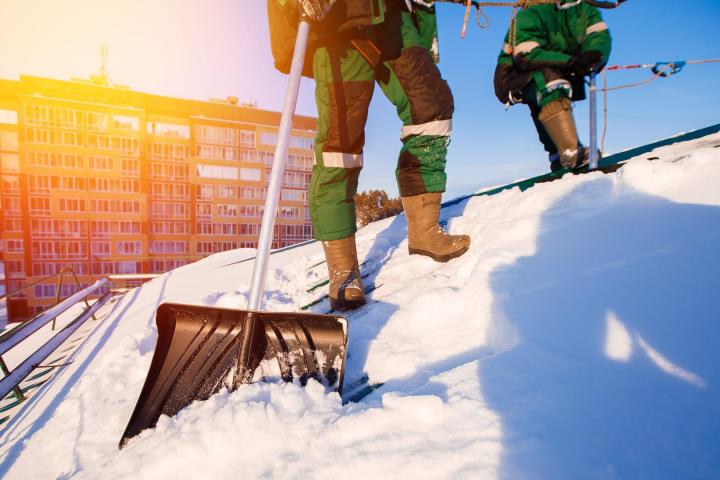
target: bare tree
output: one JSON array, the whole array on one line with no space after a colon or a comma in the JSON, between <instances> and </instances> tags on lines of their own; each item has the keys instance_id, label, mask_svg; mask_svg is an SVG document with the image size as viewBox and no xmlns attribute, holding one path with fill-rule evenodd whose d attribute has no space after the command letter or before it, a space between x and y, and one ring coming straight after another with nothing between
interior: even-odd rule
<instances>
[{"instance_id":1,"label":"bare tree","mask_svg":"<svg viewBox=\"0 0 720 480\"><path fill-rule=\"evenodd\" d=\"M396 215L403 211L401 200L398 198L390 199L384 190L370 190L355 195L356 217L357 224L361 227L373 222L392 216Z\"/></svg>"}]
</instances>

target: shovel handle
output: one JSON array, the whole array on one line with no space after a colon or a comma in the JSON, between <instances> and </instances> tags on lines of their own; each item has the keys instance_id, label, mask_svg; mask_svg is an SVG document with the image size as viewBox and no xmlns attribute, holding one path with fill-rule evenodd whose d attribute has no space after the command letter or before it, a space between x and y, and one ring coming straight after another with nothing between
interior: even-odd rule
<instances>
[{"instance_id":1,"label":"shovel handle","mask_svg":"<svg viewBox=\"0 0 720 480\"><path fill-rule=\"evenodd\" d=\"M260 310L262 306L262 297L265 286L273 234L275 217L278 206L292 130L292 121L295 110L309 36L310 25L303 16L299 25L280 125L261 227L257 253L254 264L248 308L251 312L244 321L240 334L237 364L232 387L237 388L241 383L250 383L253 370L251 364L253 360L251 353L252 347L257 338L264 335L263 331L255 332L256 328L263 329L262 321L257 321L252 311Z\"/></svg>"},{"instance_id":2,"label":"shovel handle","mask_svg":"<svg viewBox=\"0 0 720 480\"><path fill-rule=\"evenodd\" d=\"M292 131L292 121L296 106L309 35L310 25L304 17L299 25L280 124L277 141L261 227L257 253L254 265L248 306L249 310L260 310L262 306L262 298L267 275L269 255L271 249L275 218L280 196L290 140Z\"/></svg>"}]
</instances>

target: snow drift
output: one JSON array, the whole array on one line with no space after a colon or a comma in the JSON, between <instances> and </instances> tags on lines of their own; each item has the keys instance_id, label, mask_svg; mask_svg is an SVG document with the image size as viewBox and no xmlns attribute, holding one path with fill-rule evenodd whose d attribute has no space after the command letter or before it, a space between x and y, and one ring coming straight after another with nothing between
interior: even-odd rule
<instances>
[{"instance_id":1,"label":"snow drift","mask_svg":"<svg viewBox=\"0 0 720 480\"><path fill-rule=\"evenodd\" d=\"M173 271L127 294L103 321L72 364L43 389L10 423L0 437L0 474L7 479L50 478L718 478L720 472L720 301L720 134L655 150L656 162L633 161L615 174L592 173L538 186L523 193L515 189L490 197L477 197L443 211L450 232L471 234L473 243L467 255L446 264L407 254L404 215L373 224L358 233L360 258L377 267L371 278L379 285L369 306L349 316L350 354L345 382L366 376L385 384L359 403L342 404L341 399L318 384L256 384L191 405L174 418L162 417L156 429L139 435L120 453L116 447L142 386L155 344L154 311L162 301L245 307L252 262L240 262L253 251L226 252ZM324 276L324 267L309 268L323 258L319 244L312 244L273 255L265 300L270 310L295 310L317 297L306 288Z\"/></svg>"}]
</instances>

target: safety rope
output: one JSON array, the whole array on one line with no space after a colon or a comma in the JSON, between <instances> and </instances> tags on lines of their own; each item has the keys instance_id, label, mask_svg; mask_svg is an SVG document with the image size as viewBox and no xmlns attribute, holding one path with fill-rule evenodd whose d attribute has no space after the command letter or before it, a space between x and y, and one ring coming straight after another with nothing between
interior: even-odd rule
<instances>
[{"instance_id":1,"label":"safety rope","mask_svg":"<svg viewBox=\"0 0 720 480\"><path fill-rule=\"evenodd\" d=\"M598 8L609 9L613 9L618 7L627 0L604 1L602 0L578 0L572 3L564 4L557 0L532 0L498 1L462 0L436 0L442 2L451 3L464 4L466 9L460 36L465 37L472 7L476 8L475 20L479 28L484 29L489 28L490 24L489 18L481 8L488 7L509 7L513 8L511 18L509 31L511 32L511 46L514 52L515 42L515 36L517 17L519 11L533 6L540 5L555 4L561 9L566 9L574 7L583 1ZM433 1L423 0L427 4L432 4ZM480 19L481 15L483 20Z\"/></svg>"},{"instance_id":2,"label":"safety rope","mask_svg":"<svg viewBox=\"0 0 720 480\"><path fill-rule=\"evenodd\" d=\"M650 64L618 65L608 66L602 71L603 83L603 127L601 141L601 151L605 150L605 141L607 133L608 92L641 87L649 84L660 78L667 78L681 72L686 65L695 65L715 63L720 63L720 59L704 59L700 60L686 60L670 62L658 62ZM647 69L651 70L653 75L649 78L639 82L621 85L612 87L608 87L607 76L607 72L636 70L638 69Z\"/></svg>"}]
</instances>

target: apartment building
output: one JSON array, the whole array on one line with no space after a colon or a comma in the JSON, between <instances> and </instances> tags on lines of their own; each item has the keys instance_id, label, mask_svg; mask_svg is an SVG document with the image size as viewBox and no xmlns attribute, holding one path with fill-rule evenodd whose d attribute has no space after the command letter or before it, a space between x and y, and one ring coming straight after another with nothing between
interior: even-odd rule
<instances>
[{"instance_id":1,"label":"apartment building","mask_svg":"<svg viewBox=\"0 0 720 480\"><path fill-rule=\"evenodd\" d=\"M217 252L256 246L281 114L237 103L237 99L202 101L157 96L109 84L105 77L64 81L22 75L18 81L0 80L0 258L5 268L5 288L11 293L32 282L41 282L7 302L11 319L25 318L53 304L57 295L66 296L76 288L68 281L58 293L55 280L47 278L67 268L74 270L83 285L110 274L161 273ZM306 194L312 166L312 146L317 119L299 116L295 120L273 244L277 248L312 238Z\"/></svg>"}]
</instances>

